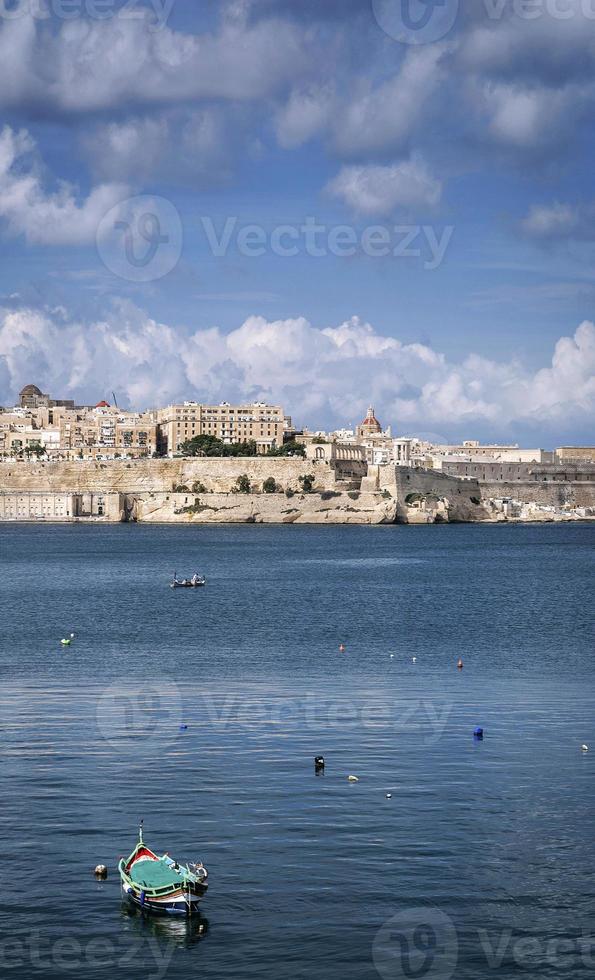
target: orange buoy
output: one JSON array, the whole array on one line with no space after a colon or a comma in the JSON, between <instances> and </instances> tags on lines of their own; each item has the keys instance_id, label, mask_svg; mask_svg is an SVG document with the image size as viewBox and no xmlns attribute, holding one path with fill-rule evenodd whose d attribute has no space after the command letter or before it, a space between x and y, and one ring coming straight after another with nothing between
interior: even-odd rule
<instances>
[{"instance_id":1,"label":"orange buoy","mask_svg":"<svg viewBox=\"0 0 595 980\"><path fill-rule=\"evenodd\" d=\"M464 666L463 662L461 658L460 657L458 661L457 668L460 670L462 670Z\"/></svg>"}]
</instances>

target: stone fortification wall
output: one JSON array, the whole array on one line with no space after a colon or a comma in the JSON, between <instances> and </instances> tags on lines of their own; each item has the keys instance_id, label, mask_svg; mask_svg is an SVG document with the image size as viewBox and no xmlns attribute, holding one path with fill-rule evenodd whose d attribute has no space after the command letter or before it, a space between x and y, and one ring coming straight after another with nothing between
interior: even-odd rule
<instances>
[{"instance_id":1,"label":"stone fortification wall","mask_svg":"<svg viewBox=\"0 0 595 980\"><path fill-rule=\"evenodd\" d=\"M595 507L595 482L591 483L582 481L561 483L529 481L499 482L491 483L481 483L480 487L482 498L489 498L496 499L509 498L526 503L533 503L543 506L559 508L568 507L591 508Z\"/></svg>"},{"instance_id":2,"label":"stone fortification wall","mask_svg":"<svg viewBox=\"0 0 595 980\"><path fill-rule=\"evenodd\" d=\"M488 519L488 513L482 505L482 493L477 480L463 480L443 474L437 471L411 467L393 466L370 466L368 476L362 483L362 489L368 491L374 490L387 491L396 498L398 519L407 523L430 523L434 521L474 521Z\"/></svg>"},{"instance_id":3,"label":"stone fortification wall","mask_svg":"<svg viewBox=\"0 0 595 980\"><path fill-rule=\"evenodd\" d=\"M45 463L8 462L0 463L0 491L14 491L94 493L132 493L171 492L176 486L187 486L191 490L195 484L202 484L208 492L229 493L240 475L247 474L256 491L260 489L265 480L272 476L282 489L300 490L299 477L314 474L316 487L322 489L334 489L342 471L330 467L325 461L258 457L242 458L154 459L131 461L118 460L106 462L80 461Z\"/></svg>"}]
</instances>

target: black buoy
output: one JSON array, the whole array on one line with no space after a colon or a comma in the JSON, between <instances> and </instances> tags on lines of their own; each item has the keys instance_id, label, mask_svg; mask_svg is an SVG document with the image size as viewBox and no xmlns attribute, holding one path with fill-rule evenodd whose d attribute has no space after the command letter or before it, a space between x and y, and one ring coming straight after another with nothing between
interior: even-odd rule
<instances>
[{"instance_id":1,"label":"black buoy","mask_svg":"<svg viewBox=\"0 0 595 980\"><path fill-rule=\"evenodd\" d=\"M314 761L315 765L315 770L317 774L323 773L325 766L325 761L323 756L317 756Z\"/></svg>"}]
</instances>

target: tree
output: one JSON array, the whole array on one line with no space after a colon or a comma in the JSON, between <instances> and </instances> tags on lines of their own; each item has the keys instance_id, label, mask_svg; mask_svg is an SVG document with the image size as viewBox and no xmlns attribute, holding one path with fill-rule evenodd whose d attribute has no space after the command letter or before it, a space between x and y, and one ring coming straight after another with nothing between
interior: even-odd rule
<instances>
[{"instance_id":1,"label":"tree","mask_svg":"<svg viewBox=\"0 0 595 980\"><path fill-rule=\"evenodd\" d=\"M179 448L181 453L185 456L195 457L198 456L223 456L223 442L212 435L200 435L182 443Z\"/></svg>"},{"instance_id":2,"label":"tree","mask_svg":"<svg viewBox=\"0 0 595 980\"><path fill-rule=\"evenodd\" d=\"M29 459L32 455L36 455L39 458L45 454L45 448L38 442L25 446L24 452Z\"/></svg>"},{"instance_id":3,"label":"tree","mask_svg":"<svg viewBox=\"0 0 595 980\"><path fill-rule=\"evenodd\" d=\"M274 477L269 477L264 481L263 486L263 492L267 494L273 494L278 492L278 486Z\"/></svg>"},{"instance_id":4,"label":"tree","mask_svg":"<svg viewBox=\"0 0 595 980\"><path fill-rule=\"evenodd\" d=\"M234 490L234 492L246 494L251 494L251 484L249 478L246 474L241 474L243 475L238 476Z\"/></svg>"},{"instance_id":5,"label":"tree","mask_svg":"<svg viewBox=\"0 0 595 980\"><path fill-rule=\"evenodd\" d=\"M195 481L192 486L192 492L198 494L203 494L207 492L205 485L199 481Z\"/></svg>"},{"instance_id":6,"label":"tree","mask_svg":"<svg viewBox=\"0 0 595 980\"><path fill-rule=\"evenodd\" d=\"M279 447L269 450L266 455L273 457L285 457L298 456L303 458L306 454L305 447L302 443L299 443L295 440L290 440Z\"/></svg>"},{"instance_id":7,"label":"tree","mask_svg":"<svg viewBox=\"0 0 595 980\"><path fill-rule=\"evenodd\" d=\"M252 457L257 455L257 446L254 440L228 444L214 436L202 434L186 441L179 446L179 453L186 457Z\"/></svg>"},{"instance_id":8,"label":"tree","mask_svg":"<svg viewBox=\"0 0 595 980\"><path fill-rule=\"evenodd\" d=\"M314 475L309 475L301 476L299 480L303 493L308 494L312 493L314 487L315 479Z\"/></svg>"}]
</instances>

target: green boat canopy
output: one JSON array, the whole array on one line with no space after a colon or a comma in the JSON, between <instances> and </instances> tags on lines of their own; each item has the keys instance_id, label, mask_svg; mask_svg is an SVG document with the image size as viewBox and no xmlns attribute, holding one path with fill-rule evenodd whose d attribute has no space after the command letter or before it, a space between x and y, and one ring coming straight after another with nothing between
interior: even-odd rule
<instances>
[{"instance_id":1,"label":"green boat canopy","mask_svg":"<svg viewBox=\"0 0 595 980\"><path fill-rule=\"evenodd\" d=\"M176 871L162 858L156 861L150 859L140 860L134 863L130 873L131 880L143 888L158 889L170 886L178 886L184 883L185 877L182 873Z\"/></svg>"}]
</instances>

